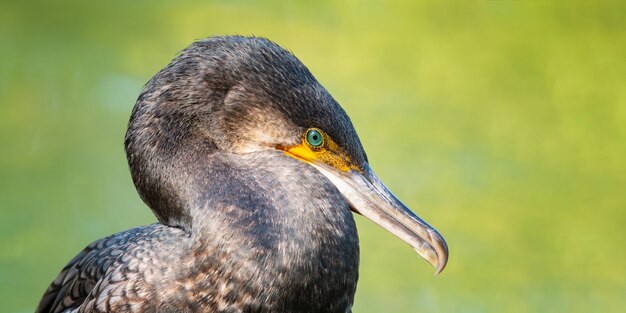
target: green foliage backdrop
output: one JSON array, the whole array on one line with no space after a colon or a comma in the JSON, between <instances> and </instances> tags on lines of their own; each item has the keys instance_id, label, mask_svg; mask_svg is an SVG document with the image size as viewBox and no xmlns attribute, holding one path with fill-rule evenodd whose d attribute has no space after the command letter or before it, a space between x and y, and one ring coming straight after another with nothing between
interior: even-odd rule
<instances>
[{"instance_id":1,"label":"green foliage backdrop","mask_svg":"<svg viewBox=\"0 0 626 313\"><path fill-rule=\"evenodd\" d=\"M360 135L375 170L398 196L445 235L451 249L449 267L439 276L407 246L369 222L357 216L362 248L361 277L354 312L620 312L626 305L626 59L626 5L617 1L496 1L430 2L404 1L63 1L0 1L0 312L32 312L45 288L61 267L87 243L111 233L155 220L136 194L126 166L122 140L130 111L143 84L191 41L216 34L238 34L266 36L294 52L347 110Z\"/></svg>"}]
</instances>

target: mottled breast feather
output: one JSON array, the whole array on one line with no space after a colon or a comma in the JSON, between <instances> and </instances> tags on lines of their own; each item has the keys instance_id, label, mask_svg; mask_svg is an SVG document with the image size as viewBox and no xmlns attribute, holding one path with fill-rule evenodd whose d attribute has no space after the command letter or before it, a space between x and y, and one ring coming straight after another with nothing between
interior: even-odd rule
<instances>
[{"instance_id":1,"label":"mottled breast feather","mask_svg":"<svg viewBox=\"0 0 626 313\"><path fill-rule=\"evenodd\" d=\"M107 289L110 294L116 284L128 284L128 280L135 276L144 274L134 272L140 268L140 262L148 265L155 260L141 259L141 255L147 253L153 244L161 245L166 244L170 241L161 239L181 237L186 235L180 230L158 224L148 226L133 228L96 241L89 245L67 264L47 289L37 308L35 313L60 312L73 312L79 310L86 312L91 312L83 309L97 304L95 296L102 294L102 290ZM135 259L135 269L123 263L130 259ZM98 304L109 306L114 305L115 298ZM111 311L107 309L101 311L96 305L93 309L94 312ZM128 298L133 294L127 293Z\"/></svg>"}]
</instances>

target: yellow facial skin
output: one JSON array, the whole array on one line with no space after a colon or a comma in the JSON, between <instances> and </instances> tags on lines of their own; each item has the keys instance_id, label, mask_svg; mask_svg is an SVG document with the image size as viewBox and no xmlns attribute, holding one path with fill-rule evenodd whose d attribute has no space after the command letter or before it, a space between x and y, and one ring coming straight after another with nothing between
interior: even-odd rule
<instances>
[{"instance_id":1,"label":"yellow facial skin","mask_svg":"<svg viewBox=\"0 0 626 313\"><path fill-rule=\"evenodd\" d=\"M305 131L300 144L289 147L281 147L285 154L306 162L317 163L323 163L333 167L343 172L346 172L350 170L361 171L358 167L353 164L350 159L334 141L330 137L330 136L321 130L316 128L311 128L318 131L323 137L323 144L319 147L315 147L309 144L306 138L306 135L310 129Z\"/></svg>"}]
</instances>

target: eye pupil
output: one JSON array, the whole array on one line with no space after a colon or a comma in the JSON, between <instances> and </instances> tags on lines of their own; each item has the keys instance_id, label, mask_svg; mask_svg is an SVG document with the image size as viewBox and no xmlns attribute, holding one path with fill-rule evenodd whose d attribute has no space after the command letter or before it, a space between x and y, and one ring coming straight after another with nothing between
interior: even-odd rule
<instances>
[{"instance_id":1,"label":"eye pupil","mask_svg":"<svg viewBox=\"0 0 626 313\"><path fill-rule=\"evenodd\" d=\"M311 130L308 130L306 135L306 139L309 144L314 147L319 147L323 145L323 137L319 130L313 129L309 129Z\"/></svg>"}]
</instances>

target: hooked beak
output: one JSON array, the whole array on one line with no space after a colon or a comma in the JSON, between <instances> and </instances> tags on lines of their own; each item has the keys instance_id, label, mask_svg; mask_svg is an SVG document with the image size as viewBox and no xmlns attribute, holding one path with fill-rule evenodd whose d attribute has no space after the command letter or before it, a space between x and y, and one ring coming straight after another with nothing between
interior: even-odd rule
<instances>
[{"instance_id":1,"label":"hooked beak","mask_svg":"<svg viewBox=\"0 0 626 313\"><path fill-rule=\"evenodd\" d=\"M364 216L401 239L412 247L417 253L434 266L436 270L435 275L439 274L446 265L448 257L448 250L446 242L436 230L421 219L407 207L386 187L366 164L363 173L353 170L342 172L320 162L309 162L328 178L339 190L347 200L353 211Z\"/></svg>"}]
</instances>

